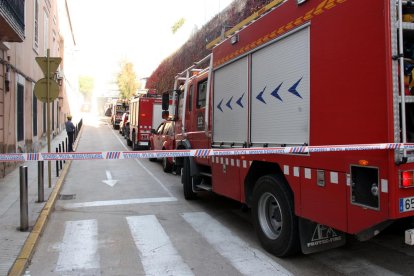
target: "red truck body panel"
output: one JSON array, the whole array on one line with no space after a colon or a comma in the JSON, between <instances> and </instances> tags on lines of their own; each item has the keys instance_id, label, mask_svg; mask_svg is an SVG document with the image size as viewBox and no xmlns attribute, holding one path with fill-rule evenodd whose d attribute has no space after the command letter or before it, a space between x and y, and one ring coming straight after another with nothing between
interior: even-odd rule
<instances>
[{"instance_id":1,"label":"red truck body panel","mask_svg":"<svg viewBox=\"0 0 414 276\"><path fill-rule=\"evenodd\" d=\"M299 6L296 0L289 0L239 31L237 43L231 43L230 38L213 47L213 71L210 89L212 90L209 108L208 129L202 124L205 114L205 108L197 108L197 85L208 77L208 73L192 78L189 84L194 86L193 95L186 98L185 127L183 132L181 119L176 122L176 143L187 141L194 148L210 148L214 143L214 117L220 112L217 108L221 99L214 90L214 73L247 56L248 74L248 85L245 92L244 104L250 111L259 91L252 91L252 57L256 52L282 40L301 29L309 29L309 138L308 145L315 146L391 143L399 143L396 133L400 131L395 121L395 85L394 80L396 69L392 51L391 9L389 0L329 0L307 1ZM197 164L211 168L212 191L244 203L248 201L248 181L252 171L261 164L273 164L286 179L294 195L294 207L296 215L352 234L356 234L385 221L414 215L413 211L401 212L401 199L414 196L414 188L404 190L400 186L400 170L414 170L414 163L396 164L396 152L392 150L331 152L289 155L274 154L229 156L194 159ZM378 171L379 189L378 207L369 207L353 202L352 185L352 168L359 165L363 159L367 164L361 168L373 168ZM247 120L246 146L252 143L252 123L255 119L251 114L239 120ZM188 110L191 101L192 111Z\"/></svg>"},{"instance_id":2,"label":"red truck body panel","mask_svg":"<svg viewBox=\"0 0 414 276\"><path fill-rule=\"evenodd\" d=\"M130 104L130 113L129 117L130 125L130 136L129 138L132 142L133 148L149 149L149 143L150 139L151 129L158 127L159 120L157 118L161 118L160 112L154 112L154 106L161 106L161 99L154 97L139 97L132 100Z\"/></svg>"}]
</instances>

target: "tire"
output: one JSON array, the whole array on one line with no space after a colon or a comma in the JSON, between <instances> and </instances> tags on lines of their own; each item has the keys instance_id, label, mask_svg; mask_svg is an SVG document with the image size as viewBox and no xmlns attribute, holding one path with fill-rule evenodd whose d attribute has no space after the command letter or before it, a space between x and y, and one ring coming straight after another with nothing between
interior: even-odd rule
<instances>
[{"instance_id":1,"label":"tire","mask_svg":"<svg viewBox=\"0 0 414 276\"><path fill-rule=\"evenodd\" d=\"M149 161L154 162L158 161L157 160L157 158L149 158ZM153 150L151 146L150 145L150 150Z\"/></svg>"},{"instance_id":2,"label":"tire","mask_svg":"<svg viewBox=\"0 0 414 276\"><path fill-rule=\"evenodd\" d=\"M132 138L131 142L132 140L131 144L132 142L131 146L133 151L137 150L137 147L135 139L136 135L135 137L135 131L132 135Z\"/></svg>"},{"instance_id":3,"label":"tire","mask_svg":"<svg viewBox=\"0 0 414 276\"><path fill-rule=\"evenodd\" d=\"M196 198L197 196L195 192L193 191L192 186L192 178L190 174L190 163L189 158L184 158L182 176L181 175L182 180L184 197L187 200L192 200Z\"/></svg>"},{"instance_id":4,"label":"tire","mask_svg":"<svg viewBox=\"0 0 414 276\"><path fill-rule=\"evenodd\" d=\"M131 140L127 138L127 144L128 146L132 146L132 141Z\"/></svg>"},{"instance_id":5,"label":"tire","mask_svg":"<svg viewBox=\"0 0 414 276\"><path fill-rule=\"evenodd\" d=\"M281 176L275 175L267 175L258 179L253 192L252 209L253 223L257 234L261 244L266 250L275 256L282 257L293 255L299 252L300 248L298 226L298 219L294 213L294 205L292 192L290 191L286 182Z\"/></svg>"},{"instance_id":6,"label":"tire","mask_svg":"<svg viewBox=\"0 0 414 276\"><path fill-rule=\"evenodd\" d=\"M171 172L172 168L172 164L169 162L167 157L164 157L162 160L162 165L163 171L167 173Z\"/></svg>"}]
</instances>

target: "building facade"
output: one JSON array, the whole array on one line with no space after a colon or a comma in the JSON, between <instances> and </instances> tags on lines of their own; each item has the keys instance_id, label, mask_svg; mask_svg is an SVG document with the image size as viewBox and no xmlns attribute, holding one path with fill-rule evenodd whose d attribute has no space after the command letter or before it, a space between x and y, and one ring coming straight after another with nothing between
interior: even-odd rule
<instances>
[{"instance_id":1,"label":"building facade","mask_svg":"<svg viewBox=\"0 0 414 276\"><path fill-rule=\"evenodd\" d=\"M34 85L40 79L45 77L36 61L36 57L45 57L49 48L50 57L62 57L62 62L53 77L59 84L59 95L57 99L50 103L50 128L52 137L64 129L65 117L70 111L66 87L69 81L65 79L65 50L66 44L76 47L73 32L62 34L59 22L70 22L70 16L67 6L66 0L0 0L0 18L0 64L0 149L2 153L38 152L47 142L47 111L46 104L38 100L34 93ZM4 176L19 164L4 162L0 164L0 177ZM11 10L20 12L7 12L6 5L12 6ZM62 8L66 9L61 13Z\"/></svg>"}]
</instances>

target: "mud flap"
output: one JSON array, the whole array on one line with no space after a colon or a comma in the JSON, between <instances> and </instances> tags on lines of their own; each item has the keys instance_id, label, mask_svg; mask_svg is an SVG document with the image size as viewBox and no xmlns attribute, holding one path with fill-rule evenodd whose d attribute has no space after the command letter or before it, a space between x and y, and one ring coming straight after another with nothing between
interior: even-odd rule
<instances>
[{"instance_id":1,"label":"mud flap","mask_svg":"<svg viewBox=\"0 0 414 276\"><path fill-rule=\"evenodd\" d=\"M346 241L346 235L345 233L327 226L313 222L309 220L303 218L299 218L299 229L301 245L302 252L305 254L309 254L322 251L339 247L345 245Z\"/></svg>"}]
</instances>

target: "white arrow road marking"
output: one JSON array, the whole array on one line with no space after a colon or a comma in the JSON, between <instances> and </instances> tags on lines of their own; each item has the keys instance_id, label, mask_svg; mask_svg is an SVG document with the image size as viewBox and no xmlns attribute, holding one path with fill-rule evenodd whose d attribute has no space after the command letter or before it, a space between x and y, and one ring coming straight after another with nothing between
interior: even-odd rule
<instances>
[{"instance_id":1,"label":"white arrow road marking","mask_svg":"<svg viewBox=\"0 0 414 276\"><path fill-rule=\"evenodd\" d=\"M108 185L112 187L119 181L117 180L113 180L112 177L111 172L108 170L106 170L106 172L107 180L105 180L101 181Z\"/></svg>"},{"instance_id":2,"label":"white arrow road marking","mask_svg":"<svg viewBox=\"0 0 414 276\"><path fill-rule=\"evenodd\" d=\"M57 262L56 271L63 272L73 273L73 275L80 273L83 275L100 275L100 257L98 251L98 240L97 242L98 229L97 220L81 220L79 221L67 221L65 224L65 230L63 240L60 249L59 257Z\"/></svg>"},{"instance_id":3,"label":"white arrow road marking","mask_svg":"<svg viewBox=\"0 0 414 276\"><path fill-rule=\"evenodd\" d=\"M290 272L259 250L252 247L233 233L219 222L206 213L202 212L182 213L183 218L200 234L215 248L217 252L230 261L232 265L244 275L292 275Z\"/></svg>"},{"instance_id":4,"label":"white arrow road marking","mask_svg":"<svg viewBox=\"0 0 414 276\"><path fill-rule=\"evenodd\" d=\"M133 239L140 253L141 261L146 275L194 275L189 267L182 259L168 237L162 226L154 215L147 215L145 216L140 216L126 217Z\"/></svg>"}]
</instances>

